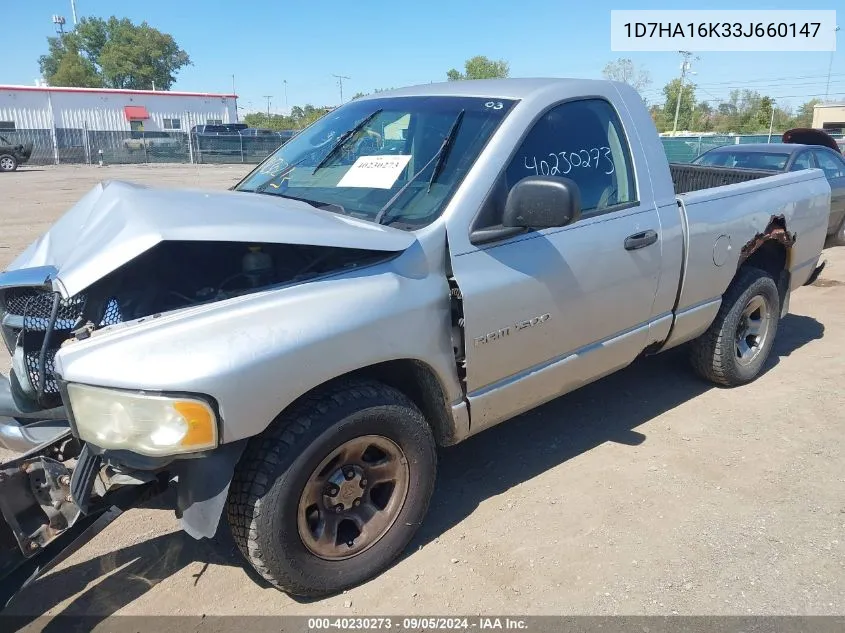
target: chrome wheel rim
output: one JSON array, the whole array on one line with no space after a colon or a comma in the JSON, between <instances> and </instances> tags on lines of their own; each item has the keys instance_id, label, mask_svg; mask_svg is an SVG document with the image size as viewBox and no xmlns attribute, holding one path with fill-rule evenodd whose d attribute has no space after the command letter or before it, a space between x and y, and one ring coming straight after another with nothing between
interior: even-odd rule
<instances>
[{"instance_id":1,"label":"chrome wheel rim","mask_svg":"<svg viewBox=\"0 0 845 633\"><path fill-rule=\"evenodd\" d=\"M390 529L401 511L407 497L410 477L408 462L402 449L393 441L383 436L367 435L347 441L331 452L312 473L301 494L297 512L298 532L303 543L311 553L326 560L341 560L353 557L375 545Z\"/></svg>"},{"instance_id":2,"label":"chrome wheel rim","mask_svg":"<svg viewBox=\"0 0 845 633\"><path fill-rule=\"evenodd\" d=\"M754 295L747 303L741 314L736 334L735 344L737 359L740 364L747 365L753 362L759 355L766 343L769 335L771 319L771 308L766 298L760 295Z\"/></svg>"},{"instance_id":3,"label":"chrome wheel rim","mask_svg":"<svg viewBox=\"0 0 845 633\"><path fill-rule=\"evenodd\" d=\"M1 159L0 160L0 167L4 170L10 171L13 168L14 164L11 158L3 158Z\"/></svg>"}]
</instances>

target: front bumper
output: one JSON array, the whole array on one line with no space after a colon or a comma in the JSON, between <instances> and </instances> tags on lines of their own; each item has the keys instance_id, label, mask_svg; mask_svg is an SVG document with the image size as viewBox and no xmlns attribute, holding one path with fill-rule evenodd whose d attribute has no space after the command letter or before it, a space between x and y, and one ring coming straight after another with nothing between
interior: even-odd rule
<instances>
[{"instance_id":1,"label":"front bumper","mask_svg":"<svg viewBox=\"0 0 845 633\"><path fill-rule=\"evenodd\" d=\"M71 433L64 407L45 410L39 409L37 405L27 399L16 386L16 380L0 373L0 447L18 453L25 453L45 444L53 442Z\"/></svg>"}]
</instances>

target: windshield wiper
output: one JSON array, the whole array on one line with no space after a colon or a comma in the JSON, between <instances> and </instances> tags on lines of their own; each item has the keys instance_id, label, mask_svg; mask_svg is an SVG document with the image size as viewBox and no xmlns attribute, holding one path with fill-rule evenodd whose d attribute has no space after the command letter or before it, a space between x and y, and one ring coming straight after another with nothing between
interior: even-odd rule
<instances>
[{"instance_id":1,"label":"windshield wiper","mask_svg":"<svg viewBox=\"0 0 845 633\"><path fill-rule=\"evenodd\" d=\"M446 150L450 147L457 133L460 124L464 115L465 111L461 110L452 124L449 131L437 151L427 163L411 177L405 185L382 207L374 218L374 222L381 225L390 208L431 164L437 161L431 175L429 180L427 193L430 192L432 185L445 163L445 159L448 153Z\"/></svg>"},{"instance_id":2,"label":"windshield wiper","mask_svg":"<svg viewBox=\"0 0 845 633\"><path fill-rule=\"evenodd\" d=\"M343 133L329 151L313 170L312 176L321 168L327 164L336 153L348 140L362 129L383 110L381 108L376 110L352 128Z\"/></svg>"},{"instance_id":3,"label":"windshield wiper","mask_svg":"<svg viewBox=\"0 0 845 633\"><path fill-rule=\"evenodd\" d=\"M431 176L428 183L427 193L431 191L432 185L439 175L450 152L449 151L465 114L465 110L461 110L458 114L442 144L438 152L439 159L435 165Z\"/></svg>"}]
</instances>

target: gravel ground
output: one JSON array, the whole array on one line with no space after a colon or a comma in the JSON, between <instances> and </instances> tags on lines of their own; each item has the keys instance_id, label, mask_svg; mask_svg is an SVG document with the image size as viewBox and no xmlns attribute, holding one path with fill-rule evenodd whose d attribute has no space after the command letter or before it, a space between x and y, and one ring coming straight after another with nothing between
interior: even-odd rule
<instances>
[{"instance_id":1,"label":"gravel ground","mask_svg":"<svg viewBox=\"0 0 845 633\"><path fill-rule=\"evenodd\" d=\"M843 463L845 392L845 247L826 250L829 266L817 285L795 292L765 373L752 384L736 390L717 389L693 377L681 351L648 359L442 453L438 485L428 518L404 557L382 576L345 594L317 602L298 602L267 586L245 567L227 535L199 543L182 534L164 498L155 506L132 510L15 600L7 613L34 616L42 614L444 614L845 614L845 469ZM125 179L170 186L228 187L246 172L242 166L25 168L0 178L0 268L5 265L99 179Z\"/></svg>"}]
</instances>

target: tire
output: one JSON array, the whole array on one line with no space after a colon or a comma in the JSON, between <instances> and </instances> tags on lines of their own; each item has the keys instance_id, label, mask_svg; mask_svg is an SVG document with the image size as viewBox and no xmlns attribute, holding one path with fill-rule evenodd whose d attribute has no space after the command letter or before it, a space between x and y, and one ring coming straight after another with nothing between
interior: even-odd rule
<instances>
[{"instance_id":1,"label":"tire","mask_svg":"<svg viewBox=\"0 0 845 633\"><path fill-rule=\"evenodd\" d=\"M828 237L827 241L827 245L832 246L845 246L845 217L843 217L838 226L835 232Z\"/></svg>"},{"instance_id":2,"label":"tire","mask_svg":"<svg viewBox=\"0 0 845 633\"><path fill-rule=\"evenodd\" d=\"M16 170L18 166L18 162L15 156L8 154L0 155L0 171L5 172L11 172Z\"/></svg>"},{"instance_id":3,"label":"tire","mask_svg":"<svg viewBox=\"0 0 845 633\"><path fill-rule=\"evenodd\" d=\"M242 554L264 579L289 594L312 598L332 595L375 576L389 566L413 537L426 514L436 478L436 446L431 428L416 406L400 392L378 382L345 383L316 393L276 419L266 431L250 441L235 472L228 497L227 515L232 535ZM337 509L336 519L347 533L357 525L344 517L374 506L376 491L384 492L386 485L366 481L367 462L344 459L324 465L333 454L347 446L360 446L356 454L353 448L346 455L357 454L373 438L399 449L404 459L375 462L397 467L396 482L383 512L372 515L381 521L393 516L384 526L369 532L380 536L368 543L364 530L347 543L338 526L337 536L318 543L313 526L323 525L323 534L333 534L327 527L332 516L323 503L333 491L344 510ZM361 480L351 479L348 465L364 468ZM365 548L341 559L346 548ZM338 480L329 478L337 466L343 473ZM306 508L310 501L309 490L321 500ZM349 494L362 496L351 502ZM317 472L330 473L321 478ZM327 548L315 554L317 547Z\"/></svg>"},{"instance_id":4,"label":"tire","mask_svg":"<svg viewBox=\"0 0 845 633\"><path fill-rule=\"evenodd\" d=\"M780 316L780 300L777 286L773 278L765 271L751 267L741 269L724 295L720 309L714 321L703 335L691 342L690 350L692 367L700 376L716 384L732 387L748 383L757 377L770 353L776 334ZM764 306L750 314L750 321L761 333L756 337L756 344L748 344L752 336L741 337L749 322L742 314L761 302ZM744 353L748 347L750 354Z\"/></svg>"}]
</instances>

